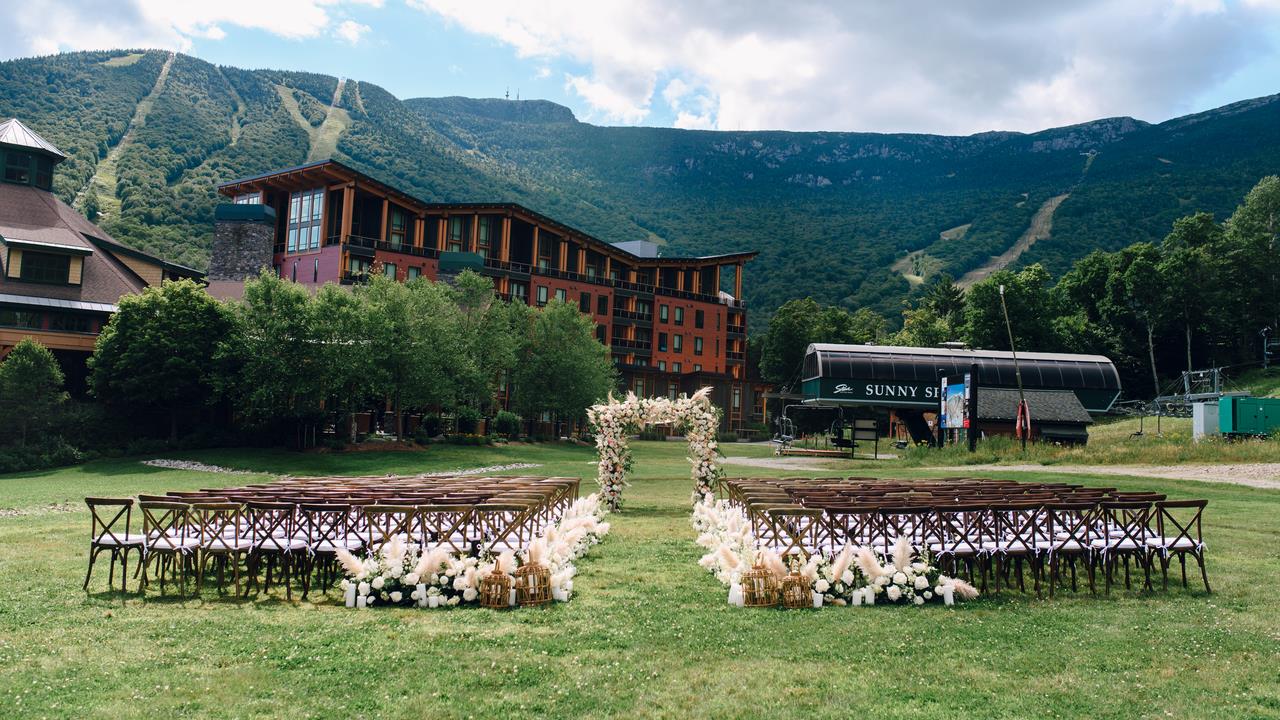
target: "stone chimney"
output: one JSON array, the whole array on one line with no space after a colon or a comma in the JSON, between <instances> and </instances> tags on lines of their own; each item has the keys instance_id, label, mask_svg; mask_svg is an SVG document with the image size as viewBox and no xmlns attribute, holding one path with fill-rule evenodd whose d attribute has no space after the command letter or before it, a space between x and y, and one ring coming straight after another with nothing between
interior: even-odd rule
<instances>
[{"instance_id":1,"label":"stone chimney","mask_svg":"<svg viewBox=\"0 0 1280 720\"><path fill-rule=\"evenodd\" d=\"M245 280L257 276L263 268L271 268L273 264L276 224L276 213L272 207L259 204L220 204L215 209L214 235L208 275L209 292L217 297L238 297L242 295Z\"/></svg>"}]
</instances>

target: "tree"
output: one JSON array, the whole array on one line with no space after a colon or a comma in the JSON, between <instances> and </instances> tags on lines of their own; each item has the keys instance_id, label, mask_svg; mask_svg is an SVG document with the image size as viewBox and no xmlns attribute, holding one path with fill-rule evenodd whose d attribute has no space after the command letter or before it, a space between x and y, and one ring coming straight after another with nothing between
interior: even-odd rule
<instances>
[{"instance_id":1,"label":"tree","mask_svg":"<svg viewBox=\"0 0 1280 720\"><path fill-rule=\"evenodd\" d=\"M955 284L951 274L943 273L935 278L925 289L920 300L919 307L930 310L934 315L943 320L950 326L955 326L962 314L965 301L964 291Z\"/></svg>"},{"instance_id":2,"label":"tree","mask_svg":"<svg viewBox=\"0 0 1280 720\"><path fill-rule=\"evenodd\" d=\"M970 287L966 296L963 331L970 346L977 348L1009 350L1009 327L1011 327L1017 349L1027 351L1048 351L1056 348L1057 343L1052 330L1052 319L1055 315L1049 288L1050 275L1040 264L1034 264L1016 273L1003 269ZM998 288L1003 285L1005 289L1004 299L1008 309L1009 323L1007 328Z\"/></svg>"},{"instance_id":3,"label":"tree","mask_svg":"<svg viewBox=\"0 0 1280 720\"><path fill-rule=\"evenodd\" d=\"M234 324L231 312L222 303L208 295L200 285L190 280L180 280L146 288L141 294L122 297L114 314L99 335L91 358L89 382L92 393L104 402L131 412L148 408L168 415L170 441L177 439L180 418L183 412L204 406L216 399L224 345L232 335Z\"/></svg>"},{"instance_id":4,"label":"tree","mask_svg":"<svg viewBox=\"0 0 1280 720\"><path fill-rule=\"evenodd\" d=\"M63 390L64 376L52 352L32 338L28 337L20 341L0 363L0 416L8 418L18 428L18 445L25 445L29 431L40 429L49 425L56 410L67 397Z\"/></svg>"},{"instance_id":5,"label":"tree","mask_svg":"<svg viewBox=\"0 0 1280 720\"><path fill-rule=\"evenodd\" d=\"M333 416L335 431L341 426L341 418L346 418L348 442L354 442L356 433L355 415L374 391L376 357L370 350L367 334L369 318L368 306L360 296L334 284L326 283L316 294L311 311L315 316L317 368L323 375L323 386L332 402L329 408Z\"/></svg>"},{"instance_id":6,"label":"tree","mask_svg":"<svg viewBox=\"0 0 1280 720\"><path fill-rule=\"evenodd\" d=\"M489 411L501 376L513 369L524 328L512 326L513 312L509 305L495 295L492 280L469 270L460 273L451 289L452 300L459 314L461 352L465 362L456 363L458 392L461 396L477 403L480 410Z\"/></svg>"},{"instance_id":7,"label":"tree","mask_svg":"<svg viewBox=\"0 0 1280 720\"><path fill-rule=\"evenodd\" d=\"M1158 273L1159 251L1149 243L1138 243L1122 251L1121 265L1113 275L1109 294L1111 301L1109 314L1113 316L1127 311L1140 320L1146 331L1147 346L1155 396L1161 394L1155 349L1155 337L1158 326L1162 319L1163 282Z\"/></svg>"},{"instance_id":8,"label":"tree","mask_svg":"<svg viewBox=\"0 0 1280 720\"><path fill-rule=\"evenodd\" d=\"M608 349L595 339L593 319L579 312L577 306L554 300L535 313L522 358L514 370L516 408L526 417L532 418L543 412L550 412L555 420L577 420L584 415L586 408L604 398L617 384L617 374Z\"/></svg>"},{"instance_id":9,"label":"tree","mask_svg":"<svg viewBox=\"0 0 1280 720\"><path fill-rule=\"evenodd\" d=\"M1181 325L1184 331L1186 369L1189 373L1195 369L1192 356L1193 333L1201 331L1217 311L1216 302L1220 287L1216 264L1211 249L1221 245L1224 233L1214 221L1212 214L1203 212L1178 219L1161 246L1161 256L1157 271L1168 297L1162 312L1169 321Z\"/></svg>"},{"instance_id":10,"label":"tree","mask_svg":"<svg viewBox=\"0 0 1280 720\"><path fill-rule=\"evenodd\" d=\"M954 339L954 329L946 316L940 314L931 306L922 303L920 307L913 309L909 307L903 309L903 328L891 337L891 344L915 347L936 347L942 343Z\"/></svg>"},{"instance_id":11,"label":"tree","mask_svg":"<svg viewBox=\"0 0 1280 720\"><path fill-rule=\"evenodd\" d=\"M242 365L234 380L234 391L240 408L247 420L260 425L319 420L323 413L323 401L329 394L325 384L324 358L311 296L306 289L264 270L258 277L246 283L243 303L238 307L239 329L232 354Z\"/></svg>"},{"instance_id":12,"label":"tree","mask_svg":"<svg viewBox=\"0 0 1280 720\"><path fill-rule=\"evenodd\" d=\"M769 382L785 387L798 380L804 355L815 334L815 319L822 309L811 297L800 300L791 300L780 307L772 318L761 347L760 370L762 378Z\"/></svg>"},{"instance_id":13,"label":"tree","mask_svg":"<svg viewBox=\"0 0 1280 720\"><path fill-rule=\"evenodd\" d=\"M1243 202L1226 222L1224 247L1220 254L1225 260L1228 276L1239 288L1234 309L1238 322L1246 328L1249 341L1263 325L1269 325L1274 333L1280 332L1280 176L1263 177L1246 196Z\"/></svg>"}]
</instances>

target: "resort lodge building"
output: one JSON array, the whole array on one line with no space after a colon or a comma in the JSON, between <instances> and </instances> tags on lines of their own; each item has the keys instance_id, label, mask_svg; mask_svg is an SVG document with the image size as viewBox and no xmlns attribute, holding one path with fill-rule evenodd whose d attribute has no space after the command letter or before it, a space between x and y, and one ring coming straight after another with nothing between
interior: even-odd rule
<instances>
[{"instance_id":1,"label":"resort lodge building","mask_svg":"<svg viewBox=\"0 0 1280 720\"><path fill-rule=\"evenodd\" d=\"M0 246L0 360L23 338L32 337L52 351L62 367L70 392L78 394L84 390L87 357L92 353L98 332L116 307L117 299L168 279L202 277L199 272L123 246L52 193L55 167L67 158L60 150L15 118L0 122Z\"/></svg>"},{"instance_id":2,"label":"resort lodge building","mask_svg":"<svg viewBox=\"0 0 1280 720\"><path fill-rule=\"evenodd\" d=\"M608 243L519 205L507 203L427 203L331 159L225 183L218 190L232 202L218 207L208 289L217 297L239 296L245 279L267 265L283 277L314 288L327 282L354 283L376 271L403 282L418 278L443 279L469 268L491 278L500 297L542 306L554 299L573 304L596 321L596 339L610 348L626 389L642 396L674 396L711 385L714 402L725 410L724 427L733 431L764 420L763 388L748 381L746 364L747 310L742 298L743 269L755 251L700 257L666 257L650 242Z\"/></svg>"}]
</instances>

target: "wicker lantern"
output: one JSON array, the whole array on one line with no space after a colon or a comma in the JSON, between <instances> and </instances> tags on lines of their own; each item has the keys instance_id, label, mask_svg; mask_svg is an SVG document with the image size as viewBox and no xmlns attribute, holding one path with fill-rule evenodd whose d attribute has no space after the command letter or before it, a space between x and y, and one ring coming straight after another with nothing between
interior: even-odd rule
<instances>
[{"instance_id":1,"label":"wicker lantern","mask_svg":"<svg viewBox=\"0 0 1280 720\"><path fill-rule=\"evenodd\" d=\"M550 572L548 568L536 563L529 563L518 568L515 573L515 584L517 592L517 603L522 606L544 605L552 601L550 582Z\"/></svg>"},{"instance_id":2,"label":"wicker lantern","mask_svg":"<svg viewBox=\"0 0 1280 720\"><path fill-rule=\"evenodd\" d=\"M812 592L808 583L794 569L782 582L781 586L782 604L786 609L799 609L813 606Z\"/></svg>"},{"instance_id":3,"label":"wicker lantern","mask_svg":"<svg viewBox=\"0 0 1280 720\"><path fill-rule=\"evenodd\" d=\"M482 607L501 609L510 607L511 577L506 573L500 572L495 569L479 581L479 600Z\"/></svg>"},{"instance_id":4,"label":"wicker lantern","mask_svg":"<svg viewBox=\"0 0 1280 720\"><path fill-rule=\"evenodd\" d=\"M777 604L777 584L772 572L760 564L756 564L748 571L742 574L740 578L740 583L742 587L744 607L769 607Z\"/></svg>"}]
</instances>

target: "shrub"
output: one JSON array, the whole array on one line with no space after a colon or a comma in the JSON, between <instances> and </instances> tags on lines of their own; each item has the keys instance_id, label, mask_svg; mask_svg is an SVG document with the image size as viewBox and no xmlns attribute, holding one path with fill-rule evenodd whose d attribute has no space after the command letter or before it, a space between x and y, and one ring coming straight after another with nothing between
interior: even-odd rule
<instances>
[{"instance_id":1,"label":"shrub","mask_svg":"<svg viewBox=\"0 0 1280 720\"><path fill-rule=\"evenodd\" d=\"M448 442L455 445L476 446L486 445L492 443L488 436L473 434L453 434L448 437Z\"/></svg>"},{"instance_id":2,"label":"shrub","mask_svg":"<svg viewBox=\"0 0 1280 720\"><path fill-rule=\"evenodd\" d=\"M439 415L433 414L423 415L415 435L429 439L439 436L442 432L442 421Z\"/></svg>"},{"instance_id":3,"label":"shrub","mask_svg":"<svg viewBox=\"0 0 1280 720\"><path fill-rule=\"evenodd\" d=\"M660 441L666 440L669 435L669 429L661 427L651 427L640 430L639 437L640 440Z\"/></svg>"},{"instance_id":4,"label":"shrub","mask_svg":"<svg viewBox=\"0 0 1280 720\"><path fill-rule=\"evenodd\" d=\"M736 432L730 431L717 432L717 441L720 443L733 443L738 441L738 436Z\"/></svg>"},{"instance_id":5,"label":"shrub","mask_svg":"<svg viewBox=\"0 0 1280 720\"><path fill-rule=\"evenodd\" d=\"M25 445L0 449L0 474L43 469L75 464L86 460L87 456L59 437L44 437L38 442Z\"/></svg>"},{"instance_id":6,"label":"shrub","mask_svg":"<svg viewBox=\"0 0 1280 720\"><path fill-rule=\"evenodd\" d=\"M494 420L494 431L498 434L509 438L518 435L521 429L522 419L516 414L505 410L498 412Z\"/></svg>"},{"instance_id":7,"label":"shrub","mask_svg":"<svg viewBox=\"0 0 1280 720\"><path fill-rule=\"evenodd\" d=\"M458 409L455 416L456 432L462 434L475 434L481 417L479 411L474 408L467 406L463 406Z\"/></svg>"}]
</instances>

